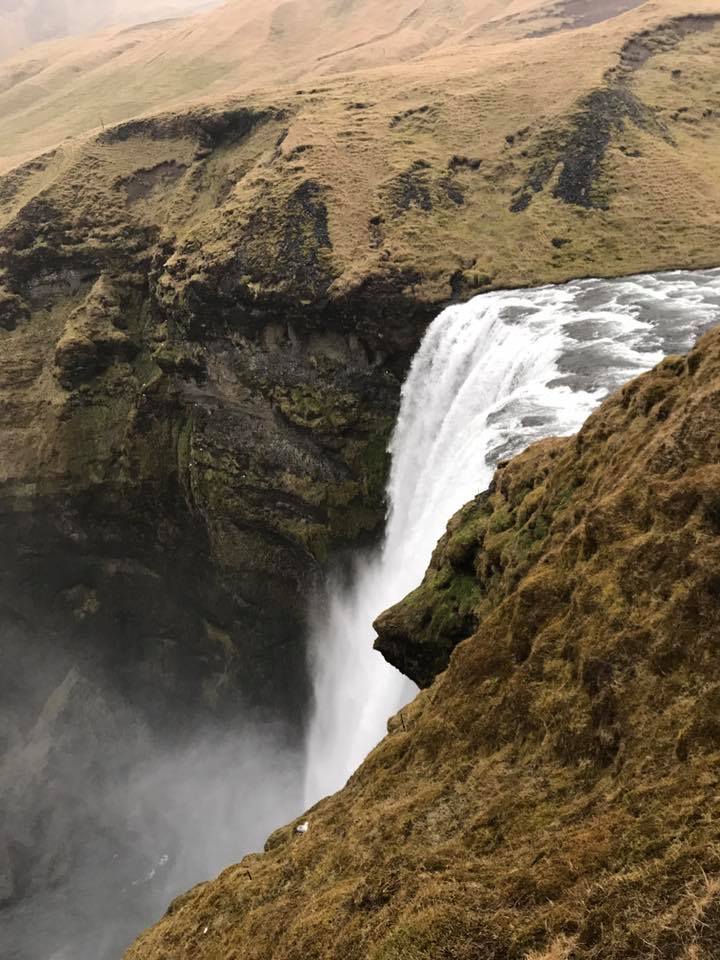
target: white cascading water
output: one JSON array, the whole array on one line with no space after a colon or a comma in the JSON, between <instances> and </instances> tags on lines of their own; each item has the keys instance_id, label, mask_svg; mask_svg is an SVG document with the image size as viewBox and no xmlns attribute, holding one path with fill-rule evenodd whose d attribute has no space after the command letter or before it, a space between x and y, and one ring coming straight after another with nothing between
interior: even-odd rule
<instances>
[{"instance_id":1,"label":"white cascading water","mask_svg":"<svg viewBox=\"0 0 720 960\"><path fill-rule=\"evenodd\" d=\"M720 320L720 270L641 276L615 281L585 280L561 286L486 294L444 311L430 326L413 362L402 392L401 407L391 446L392 466L387 492L388 522L382 550L357 562L351 584L333 584L314 625L310 655L316 705L308 739L306 798L308 805L340 788L385 733L387 719L411 699L417 689L373 650L373 619L420 584L433 550L451 516L488 485L498 460L512 455L542 437L574 433L606 394L669 354L687 351L701 332Z\"/></svg>"}]
</instances>

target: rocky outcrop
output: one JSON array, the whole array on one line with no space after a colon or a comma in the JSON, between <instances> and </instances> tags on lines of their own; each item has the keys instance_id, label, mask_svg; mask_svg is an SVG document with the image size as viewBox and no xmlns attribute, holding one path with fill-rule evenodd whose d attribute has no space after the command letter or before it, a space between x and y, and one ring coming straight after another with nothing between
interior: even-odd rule
<instances>
[{"instance_id":1,"label":"rocky outcrop","mask_svg":"<svg viewBox=\"0 0 720 960\"><path fill-rule=\"evenodd\" d=\"M714 331L686 357L672 357L622 389L594 414L576 437L542 442L499 469L492 487L453 519L422 587L378 622L380 648L429 687L390 726L390 733L340 792L307 812L308 832L277 831L266 849L177 900L159 925L136 941L127 960L149 960L175 954L292 960L310 956L410 960L439 957L496 959L688 957L710 960L719 950L716 767L720 745L716 720L718 609L718 483L720 479L720 331Z\"/></svg>"},{"instance_id":2,"label":"rocky outcrop","mask_svg":"<svg viewBox=\"0 0 720 960\"><path fill-rule=\"evenodd\" d=\"M553 196L566 203L588 208L607 208L610 199L602 184L603 169L614 134L623 134L627 126L633 125L651 137L664 138L672 147L676 145L668 126L659 121L655 111L638 97L633 88L634 74L653 57L672 51L692 34L712 31L720 21L720 14L682 16L671 19L630 38L623 47L618 64L607 71L602 85L580 100L568 123L551 130L543 130L535 144L527 145L527 135L520 138L525 156L529 153L533 160L526 182L516 192L510 210L515 213L526 210L535 195L543 191L555 176Z\"/></svg>"},{"instance_id":3,"label":"rocky outcrop","mask_svg":"<svg viewBox=\"0 0 720 960\"><path fill-rule=\"evenodd\" d=\"M196 699L215 710L242 696L273 712L281 702L299 731L304 704L302 631L308 596L333 550L376 535L382 523L386 444L397 403L400 376L427 315L403 294L403 276L369 279L334 303L328 293L334 275L323 188L311 179L229 225L230 201L218 199L220 214L170 233L161 222L173 205L199 203L222 155L223 173L261 159L282 128L279 112L242 110L136 122L102 136L105 151L115 143L159 156L179 155L174 195L167 180L155 195L142 168L143 191L130 191L131 176L109 180L103 165L94 178L84 163L39 197L20 208L1 233L5 335L2 391L7 401L0 506L4 543L18 544L13 563L24 573L4 569L8 610L35 623L47 615L73 637L103 627L108 649L122 646L130 632L139 659L154 662L161 649L175 651L177 669L163 668L172 685L187 675ZM56 597L93 596L93 606L78 614L74 600L41 611L31 598L42 580ZM121 615L118 609L133 596L146 599ZM140 616L136 630L114 619Z\"/></svg>"}]
</instances>

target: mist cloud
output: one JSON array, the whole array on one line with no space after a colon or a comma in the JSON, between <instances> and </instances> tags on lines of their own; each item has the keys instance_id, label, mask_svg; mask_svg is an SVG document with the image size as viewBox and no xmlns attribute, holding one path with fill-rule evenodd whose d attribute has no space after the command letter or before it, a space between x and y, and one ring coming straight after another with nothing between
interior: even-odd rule
<instances>
[{"instance_id":1,"label":"mist cloud","mask_svg":"<svg viewBox=\"0 0 720 960\"><path fill-rule=\"evenodd\" d=\"M218 4L220 0L0 0L0 26L2 33L0 40L0 56L8 56L34 43L92 32L114 25L123 26L189 14Z\"/></svg>"},{"instance_id":2,"label":"mist cloud","mask_svg":"<svg viewBox=\"0 0 720 960\"><path fill-rule=\"evenodd\" d=\"M130 705L113 688L112 679L73 664L50 693L36 717L18 710L18 701L4 700L0 713L3 730L14 730L0 767L0 938L3 960L115 960L140 931L160 917L174 896L211 877L249 852L259 849L273 828L299 814L302 806L302 755L280 727L241 717L229 728L204 726L184 730L175 744L153 734L134 705ZM21 693L27 704L42 702L45 693L29 695L30 677L26 674ZM22 664L7 642L0 645L4 663Z\"/></svg>"}]
</instances>

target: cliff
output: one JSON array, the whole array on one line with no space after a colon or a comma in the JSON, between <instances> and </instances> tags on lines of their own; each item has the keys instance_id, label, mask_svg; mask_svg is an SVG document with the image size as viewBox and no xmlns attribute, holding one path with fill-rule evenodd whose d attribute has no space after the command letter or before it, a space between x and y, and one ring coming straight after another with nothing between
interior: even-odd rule
<instances>
[{"instance_id":1,"label":"cliff","mask_svg":"<svg viewBox=\"0 0 720 960\"><path fill-rule=\"evenodd\" d=\"M576 437L542 442L499 469L492 486L452 520L422 587L378 621L379 648L428 687L389 727L390 732L343 789L308 812L309 832L300 836L287 827L270 837L264 855L252 856L172 903L166 917L130 949L127 960L162 958L368 958L390 960L449 957L500 960L679 957L711 960L720 948L718 916L717 713L718 560L720 453L720 332L709 333L687 357L673 357L622 389L594 414Z\"/></svg>"}]
</instances>

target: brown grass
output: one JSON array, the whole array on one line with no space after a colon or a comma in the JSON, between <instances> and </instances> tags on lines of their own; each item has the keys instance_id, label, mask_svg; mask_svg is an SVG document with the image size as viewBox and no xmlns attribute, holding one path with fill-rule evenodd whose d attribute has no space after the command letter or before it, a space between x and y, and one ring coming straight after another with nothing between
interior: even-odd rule
<instances>
[{"instance_id":1,"label":"brown grass","mask_svg":"<svg viewBox=\"0 0 720 960\"><path fill-rule=\"evenodd\" d=\"M163 162L189 165L186 175L130 209L133 219L164 225L165 231L203 251L193 256L192 271L219 268L243 240L244 221L270 198L282 203L292 189L311 179L323 188L332 246L332 297L342 296L366 276L401 269L417 277L412 290L418 300L441 303L482 289L556 281L587 274L619 275L653 268L708 265L715 261L718 220L720 73L717 30L691 36L675 49L652 58L631 81L631 87L657 114L666 136L627 123L613 134L596 187L609 199L605 208L584 209L552 196L551 184L521 213L510 212L513 195L548 142L560 135L584 96L601 85L603 73L615 64L623 37L685 6L677 2L639 9L592 28L509 43L497 38L428 54L409 63L325 79L320 92L253 94L249 103L285 112L283 120L265 130L265 142L230 144L208 160L192 163L193 145L182 139L134 137L129 144L98 148L97 142L66 141L39 170L11 175L18 183L0 215L7 223L30 198L47 192L72 209L76 184L92 182L95 209L84 200L90 216L103 220L107 203L116 204L114 184ZM65 96L72 113L61 104L51 107L52 122L66 129L83 98L74 88ZM4 142L20 145L24 136L6 108ZM428 201L411 194L402 204L402 183L409 177L419 184ZM37 117L24 110L21 123L50 143ZM454 156L482 161L478 169L461 165L450 171ZM264 257L277 256L276 238L268 236ZM269 139L288 131L278 151ZM114 75L107 81L114 90L122 79ZM506 140L526 130L511 146ZM79 120L82 130L95 122Z\"/></svg>"}]
</instances>

